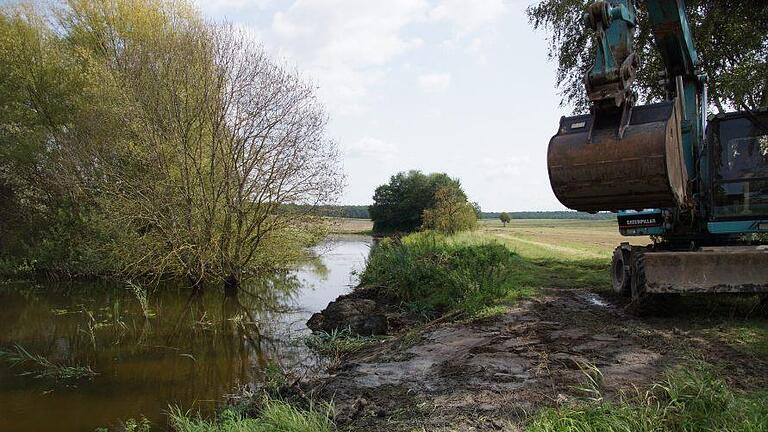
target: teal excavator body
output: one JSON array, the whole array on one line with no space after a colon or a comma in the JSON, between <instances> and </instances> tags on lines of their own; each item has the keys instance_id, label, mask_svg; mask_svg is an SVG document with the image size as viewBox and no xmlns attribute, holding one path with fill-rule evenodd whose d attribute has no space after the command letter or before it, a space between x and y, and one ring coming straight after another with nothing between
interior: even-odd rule
<instances>
[{"instance_id":1,"label":"teal excavator body","mask_svg":"<svg viewBox=\"0 0 768 432\"><path fill-rule=\"evenodd\" d=\"M595 62L585 75L584 81L591 108L589 114L562 118L557 134L549 141L548 166L551 185L556 196L566 207L585 212L616 211L620 233L629 236L652 236L654 243L641 248L624 243L614 250L612 269L613 288L638 300L654 293L685 292L768 292L768 247L750 245L749 234L768 232L768 110L744 111L708 117L707 76L700 71L699 60L686 15L684 0L647 0L643 2L656 46L665 65L658 78L666 90L666 100L647 105L638 105L633 85L640 60L634 49L634 33L638 25L635 1L630 0L612 0L594 2L583 15L584 26L595 34Z\"/></svg>"}]
</instances>

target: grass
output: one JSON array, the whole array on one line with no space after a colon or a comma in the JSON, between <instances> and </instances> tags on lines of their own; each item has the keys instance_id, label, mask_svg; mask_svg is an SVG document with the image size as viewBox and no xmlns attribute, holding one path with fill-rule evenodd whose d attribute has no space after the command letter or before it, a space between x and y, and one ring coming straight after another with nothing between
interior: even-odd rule
<instances>
[{"instance_id":1,"label":"grass","mask_svg":"<svg viewBox=\"0 0 768 432\"><path fill-rule=\"evenodd\" d=\"M729 320L721 322L714 328L705 329L704 333L722 341L734 349L744 354L766 358L768 355L768 323L764 320L752 320L748 321L744 320Z\"/></svg>"},{"instance_id":2,"label":"grass","mask_svg":"<svg viewBox=\"0 0 768 432\"><path fill-rule=\"evenodd\" d=\"M615 220L514 220L505 227L498 220L482 220L478 230L472 233L465 233L461 236L465 236L493 239L503 244L524 259L527 263L522 276L529 279L529 283L537 287L560 288L576 288L603 291L610 291L610 259L614 248L624 241L639 245L649 244L650 239L646 237L622 237L618 232Z\"/></svg>"},{"instance_id":3,"label":"grass","mask_svg":"<svg viewBox=\"0 0 768 432\"><path fill-rule=\"evenodd\" d=\"M613 250L622 240L638 245L649 244L650 239L643 237L626 238L619 235L615 221L526 220L513 222L505 227L495 221L482 221L478 230L448 237L425 233L408 236L400 240L386 240L373 250L361 279L363 285L380 286L414 307L423 306L442 312L470 310L460 318L470 321L504 314L511 303L520 298L535 295L543 288L610 290L610 258ZM730 372L726 369L718 370L709 364L694 361L671 372L645 392L626 393L617 398L603 395L601 371L592 365L581 365L586 381L575 389L581 396L577 402L539 412L527 420L525 430L535 432L621 432L768 431L768 391L745 392L729 386L723 377ZM724 323L719 324L710 322L701 331L706 335L718 338L739 352L761 358L768 357L768 326L764 319L728 320ZM663 322L675 326L682 315L685 328L697 327L703 308L697 307L691 312L690 323L684 314L661 318ZM402 347L415 342L421 336L420 328L413 328L399 337ZM735 312L728 306L732 300L724 298L705 299L727 309L719 317L730 317ZM704 300L685 297L686 309Z\"/></svg>"},{"instance_id":4,"label":"grass","mask_svg":"<svg viewBox=\"0 0 768 432\"><path fill-rule=\"evenodd\" d=\"M305 344L314 351L322 355L337 359L339 359L347 355L355 353L371 347L380 343L387 338L372 336L361 336L353 334L349 329L344 329L340 330L334 330L330 333L323 332L315 333L306 337Z\"/></svg>"},{"instance_id":5,"label":"grass","mask_svg":"<svg viewBox=\"0 0 768 432\"><path fill-rule=\"evenodd\" d=\"M277 400L265 400L257 417L250 418L246 417L234 409L228 409L222 412L216 419L208 420L173 407L169 413L169 423L173 431L178 432L330 432L334 429L332 408L328 406L320 410L313 406L303 410L284 402Z\"/></svg>"},{"instance_id":6,"label":"grass","mask_svg":"<svg viewBox=\"0 0 768 432\"><path fill-rule=\"evenodd\" d=\"M602 258L596 258L592 255L564 254L538 246L534 248L518 248L513 244L509 242L509 238L492 231L486 229L481 225L481 229L471 232L463 232L452 237L451 241L455 243L474 243L495 242L503 245L518 257L518 265L515 272L511 275L513 284L520 286L560 288L590 288L605 289L610 288L610 255ZM604 221L578 221L596 224Z\"/></svg>"},{"instance_id":7,"label":"grass","mask_svg":"<svg viewBox=\"0 0 768 432\"><path fill-rule=\"evenodd\" d=\"M0 357L16 366L27 364L33 366L33 370L24 371L21 375L28 375L40 379L52 379L58 381L69 381L87 378L92 378L98 374L92 370L90 366L70 365L66 365L54 363L40 355L33 354L20 345L15 345L13 350L7 351L0 351Z\"/></svg>"},{"instance_id":8,"label":"grass","mask_svg":"<svg viewBox=\"0 0 768 432\"><path fill-rule=\"evenodd\" d=\"M643 395L638 390L634 396L613 402L605 402L599 398L556 409L548 409L535 416L525 429L530 432L653 432L663 431L678 432L753 432L768 430L768 392L746 393L736 391L729 387L710 365L700 362L694 363L674 371ZM593 381L588 383L588 388L596 388Z\"/></svg>"},{"instance_id":9,"label":"grass","mask_svg":"<svg viewBox=\"0 0 768 432\"><path fill-rule=\"evenodd\" d=\"M721 376L729 371L715 371L712 366L695 362L687 368L676 370L648 391L611 401L604 400L600 388L600 370L585 367L586 383L577 389L584 397L580 402L555 409L548 409L534 416L525 430L536 432L582 431L587 432L671 431L675 432L712 431L768 431L768 392L744 393L729 387ZM516 283L534 287L577 288L606 291L610 289L609 269L611 252L622 240L638 245L650 243L646 237L621 237L614 221L514 220L505 227L499 221L482 221L477 232L459 234L453 241L479 241L493 239L505 245L523 260L519 269L513 273ZM683 304L672 319L690 321L688 328L696 328L705 335L721 341L740 353L760 359L768 357L768 323L758 317L747 319L734 319L751 306L754 299L694 297L681 298ZM702 321L702 311L710 314ZM661 317L663 323L671 318Z\"/></svg>"},{"instance_id":10,"label":"grass","mask_svg":"<svg viewBox=\"0 0 768 432\"><path fill-rule=\"evenodd\" d=\"M759 323L748 323L730 330L732 332L724 331L729 336L728 340L738 349L757 355L765 357L768 356L768 325L764 321Z\"/></svg>"},{"instance_id":11,"label":"grass","mask_svg":"<svg viewBox=\"0 0 768 432\"><path fill-rule=\"evenodd\" d=\"M481 233L491 236L504 243L517 253L527 258L540 258L566 260L603 259L610 259L613 250L620 242L628 242L632 244L643 245L650 243L650 239L646 237L624 237L619 234L617 225L615 220L531 220L513 220L505 227L497 220L482 220L479 225Z\"/></svg>"},{"instance_id":12,"label":"grass","mask_svg":"<svg viewBox=\"0 0 768 432\"><path fill-rule=\"evenodd\" d=\"M476 311L472 316L467 319L463 320L463 322L469 322L481 320L490 318L498 316L503 314L508 311L508 306L501 304L494 305L490 305L482 308Z\"/></svg>"}]
</instances>

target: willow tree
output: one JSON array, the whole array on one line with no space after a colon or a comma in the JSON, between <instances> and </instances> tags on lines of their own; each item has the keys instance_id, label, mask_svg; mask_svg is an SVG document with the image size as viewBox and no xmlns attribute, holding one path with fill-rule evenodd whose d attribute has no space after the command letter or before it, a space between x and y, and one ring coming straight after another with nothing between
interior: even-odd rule
<instances>
[{"instance_id":1,"label":"willow tree","mask_svg":"<svg viewBox=\"0 0 768 432\"><path fill-rule=\"evenodd\" d=\"M308 212L317 204L335 200L343 182L335 144L325 134L327 116L312 87L297 74L271 59L260 45L232 28L207 24L187 2L150 0L72 0L54 9L52 30L88 81L81 89L87 100L59 139L58 152L65 163L57 173L62 184L85 193L88 204L96 208L93 224L98 226L100 250L127 275L188 277L196 286L205 281L220 281L234 289L246 276L285 267L317 236L319 221ZM300 214L281 210L290 203L305 212Z\"/></svg>"},{"instance_id":2,"label":"willow tree","mask_svg":"<svg viewBox=\"0 0 768 432\"><path fill-rule=\"evenodd\" d=\"M423 222L422 228L438 231L448 234L453 234L460 231L469 230L475 227L477 222L477 217L475 209L472 203L468 202L466 197L461 190L451 187L441 187L434 194L434 206L424 210L422 218Z\"/></svg>"},{"instance_id":3,"label":"willow tree","mask_svg":"<svg viewBox=\"0 0 768 432\"><path fill-rule=\"evenodd\" d=\"M768 18L768 1L686 0L686 9L694 41L700 56L701 67L710 79L710 101L720 113L729 109L753 109L768 105ZM583 77L594 61L594 33L586 30L582 22L583 13L594 0L540 0L528 8L528 15L533 28L547 30L550 45L549 58L558 62L557 81L564 105L573 105L579 110L585 110L588 102L583 85ZM664 86L659 82L657 73L663 71L663 63L655 46L644 2L638 2L638 30L636 34L636 50L642 62L636 81L640 96L649 102L664 97Z\"/></svg>"}]
</instances>

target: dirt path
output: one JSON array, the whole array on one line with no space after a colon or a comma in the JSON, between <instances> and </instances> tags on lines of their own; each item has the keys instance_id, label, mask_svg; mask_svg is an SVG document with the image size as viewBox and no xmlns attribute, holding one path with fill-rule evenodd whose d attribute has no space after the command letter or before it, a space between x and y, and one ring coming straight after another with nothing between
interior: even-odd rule
<instances>
[{"instance_id":1,"label":"dirt path","mask_svg":"<svg viewBox=\"0 0 768 432\"><path fill-rule=\"evenodd\" d=\"M517 430L525 416L544 406L552 406L570 401L581 392L574 388L585 383L583 365L590 364L599 368L603 376L603 395L611 399L619 390L645 386L659 378L662 372L679 361L686 348L694 345L711 346L711 342L676 327L677 323L662 320L651 324L626 314L622 308L592 293L574 290L564 291L550 290L541 297L523 302L503 315L470 324L452 323L428 331L414 344L404 347L397 342L350 360L318 389L322 397L335 400L341 430L390 431L428 431ZM712 351L728 358L728 350L713 347Z\"/></svg>"}]
</instances>

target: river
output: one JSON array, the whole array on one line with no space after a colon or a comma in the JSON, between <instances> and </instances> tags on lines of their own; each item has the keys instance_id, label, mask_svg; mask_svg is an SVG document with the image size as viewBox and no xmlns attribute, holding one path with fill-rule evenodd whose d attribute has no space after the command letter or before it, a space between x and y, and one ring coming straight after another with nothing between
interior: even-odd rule
<instances>
[{"instance_id":1,"label":"river","mask_svg":"<svg viewBox=\"0 0 768 432\"><path fill-rule=\"evenodd\" d=\"M309 332L304 323L314 313L355 284L355 272L361 270L372 241L368 236L339 236L331 238L314 248L316 259L294 271L264 279L243 288L236 299L224 299L220 292L208 292L201 296L191 296L187 289L162 285L148 297L147 319L137 296L123 284L93 283L33 283L7 282L0 284L0 349L5 355L0 355L0 431L27 432L51 431L64 432L91 432L100 427L115 427L126 419L145 416L157 426L165 425L164 411L173 406L206 414L212 412L225 396L239 386L264 379L264 372L274 364L286 368L309 368L318 360L306 349L302 339ZM31 360L16 364L12 358L20 356L20 349L57 365L88 366L97 374L92 378L56 379L39 375L48 368Z\"/></svg>"}]
</instances>

